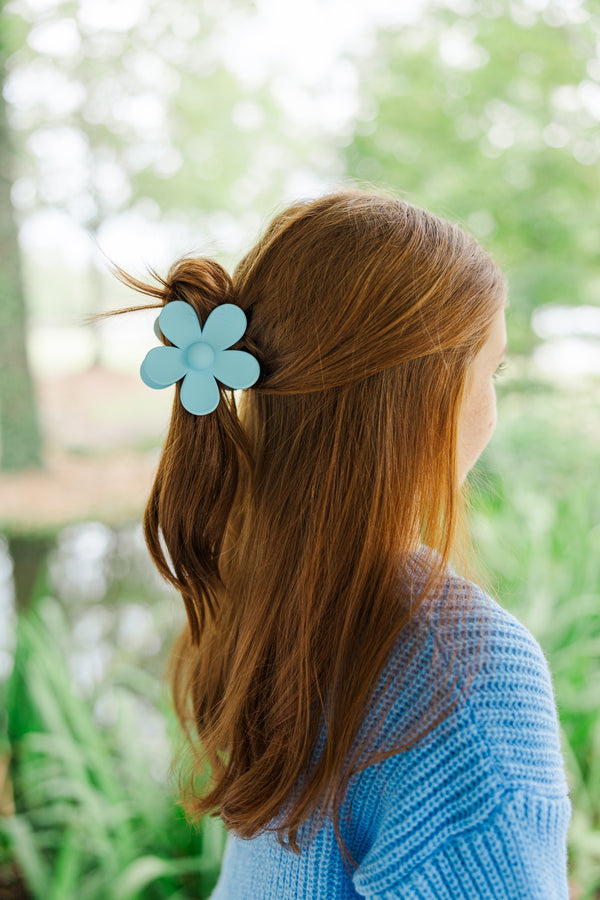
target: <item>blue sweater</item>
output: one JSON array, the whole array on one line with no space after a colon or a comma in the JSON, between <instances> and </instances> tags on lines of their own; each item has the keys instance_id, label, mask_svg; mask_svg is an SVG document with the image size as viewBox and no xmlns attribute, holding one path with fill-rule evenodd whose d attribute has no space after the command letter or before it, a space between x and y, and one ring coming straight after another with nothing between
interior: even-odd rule
<instances>
[{"instance_id":1,"label":"blue sweater","mask_svg":"<svg viewBox=\"0 0 600 900\"><path fill-rule=\"evenodd\" d=\"M560 750L557 714L549 668L538 642L522 624L476 586L452 574L447 584L458 598L457 614L445 615L443 597L425 631L413 628L403 632L380 679L371 714L376 716L395 678L404 684L385 716L382 740L394 740L420 715L440 682L440 665L452 668L457 688L446 691L449 709L452 696L460 698L447 717L413 747L365 769L352 779L340 819L342 835L359 866L349 874L345 867L329 819L308 844L299 830L300 856L280 846L273 832L265 832L248 841L229 833L221 874L211 900L347 900L359 897L390 900L568 900L566 836L572 810ZM466 696L461 690L468 672L475 672ZM417 640L418 651L410 662L409 651Z\"/></svg>"}]
</instances>

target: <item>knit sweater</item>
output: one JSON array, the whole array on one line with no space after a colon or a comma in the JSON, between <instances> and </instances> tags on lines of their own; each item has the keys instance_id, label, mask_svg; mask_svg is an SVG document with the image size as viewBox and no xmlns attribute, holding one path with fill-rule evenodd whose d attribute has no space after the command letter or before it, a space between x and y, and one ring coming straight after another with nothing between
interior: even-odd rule
<instances>
[{"instance_id":1,"label":"knit sweater","mask_svg":"<svg viewBox=\"0 0 600 900\"><path fill-rule=\"evenodd\" d=\"M447 715L413 746L369 766L352 778L340 815L341 834L358 867L346 869L330 819L307 841L311 820L299 829L300 856L279 844L273 831L266 831L247 841L229 833L220 878L210 900L348 900L359 897L386 900L568 900L566 836L572 812L560 749L558 720L550 672L541 648L528 629L474 585L451 573L445 588L458 602L446 605L442 596L425 628L414 626L403 630L380 679L365 727L385 710L380 741L392 742L418 721L427 721L427 703L438 695L442 670L451 672L453 682L445 690ZM469 691L463 690L470 674Z\"/></svg>"}]
</instances>

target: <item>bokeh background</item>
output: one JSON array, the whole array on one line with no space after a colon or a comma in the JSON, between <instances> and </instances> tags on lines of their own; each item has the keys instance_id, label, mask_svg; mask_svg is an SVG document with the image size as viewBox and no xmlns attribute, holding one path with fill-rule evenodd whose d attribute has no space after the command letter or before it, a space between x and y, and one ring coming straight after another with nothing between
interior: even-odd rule
<instances>
[{"instance_id":1,"label":"bokeh background","mask_svg":"<svg viewBox=\"0 0 600 900\"><path fill-rule=\"evenodd\" d=\"M141 518L168 425L173 389L150 391L141 383L138 366L154 340L154 313L139 312L84 327L85 315L142 301L109 275L107 258L142 278L147 264L163 272L181 254L211 255L231 268L285 202L345 184L384 186L472 231L497 259L509 281L509 367L498 384L500 418L497 433L480 461L473 529L497 597L535 633L552 667L574 813L568 842L571 897L600 898L600 7L597 0L86 0L0 0L0 536L0 897L42 900L179 900L208 897L218 873L225 835L217 819L190 830L177 806L168 767L178 737L162 678L165 656L184 619L182 602L156 575L143 541Z\"/></svg>"}]
</instances>

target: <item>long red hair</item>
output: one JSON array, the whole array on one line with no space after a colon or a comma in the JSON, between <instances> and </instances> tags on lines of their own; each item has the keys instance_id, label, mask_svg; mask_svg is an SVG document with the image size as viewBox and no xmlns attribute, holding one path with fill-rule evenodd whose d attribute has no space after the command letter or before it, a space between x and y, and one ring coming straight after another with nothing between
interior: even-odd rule
<instances>
[{"instance_id":1,"label":"long red hair","mask_svg":"<svg viewBox=\"0 0 600 900\"><path fill-rule=\"evenodd\" d=\"M208 416L194 417L181 406L177 383L170 426L144 517L145 542L160 573L182 594L189 622L171 652L169 671L175 709L188 737L179 777L183 806L191 821L207 813L219 814L229 828L247 839L268 828L298 853L297 831L304 821L331 814L340 841L338 811L352 774L408 744L380 747L375 738L385 716L358 738L374 689L394 644L430 598L438 597L447 567L465 541L465 499L457 461L457 424L469 368L486 339L493 317L504 302L506 286L498 267L472 236L458 227L406 201L372 191L344 190L292 206L278 216L230 277L216 261L181 258L157 284L145 283L115 267L119 279L163 304L179 298L194 306L202 324L215 305L231 301L245 310L249 327L236 347L253 353L261 365L260 380L239 399L222 385L219 408ZM419 544L435 550L418 570ZM313 753L325 726L323 752Z\"/></svg>"}]
</instances>

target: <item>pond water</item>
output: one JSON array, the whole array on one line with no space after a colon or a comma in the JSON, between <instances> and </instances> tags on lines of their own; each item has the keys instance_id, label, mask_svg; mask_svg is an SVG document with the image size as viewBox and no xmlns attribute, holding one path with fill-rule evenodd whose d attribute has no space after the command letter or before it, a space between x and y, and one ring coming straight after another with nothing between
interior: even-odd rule
<instances>
[{"instance_id":1,"label":"pond water","mask_svg":"<svg viewBox=\"0 0 600 900\"><path fill-rule=\"evenodd\" d=\"M178 594L159 577L145 545L141 523L132 523L115 530L96 520L68 526L59 532L47 558L46 581L50 594L64 611L69 630L67 664L73 692L92 703L95 720L100 727L111 727L118 716L126 715L135 725L135 733L143 735L155 779L166 781L170 754L164 719L156 707L157 692L163 682L163 670L169 647L186 620L183 604ZM13 569L6 538L0 538L0 682L12 672L15 644L16 620ZM135 689L122 689L127 683Z\"/></svg>"},{"instance_id":2,"label":"pond water","mask_svg":"<svg viewBox=\"0 0 600 900\"><path fill-rule=\"evenodd\" d=\"M68 526L59 532L47 559L47 576L52 595L61 601L72 625L73 657L69 662L75 682L84 691L103 677L114 653L121 651L147 659L161 656L166 636L165 621L183 625L184 617L177 615L178 594L159 577L145 546L141 522L114 529L101 522L91 521ZM6 539L0 535L0 677L9 674L14 646L14 626L15 622L13 568Z\"/></svg>"}]
</instances>

